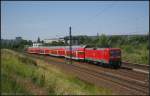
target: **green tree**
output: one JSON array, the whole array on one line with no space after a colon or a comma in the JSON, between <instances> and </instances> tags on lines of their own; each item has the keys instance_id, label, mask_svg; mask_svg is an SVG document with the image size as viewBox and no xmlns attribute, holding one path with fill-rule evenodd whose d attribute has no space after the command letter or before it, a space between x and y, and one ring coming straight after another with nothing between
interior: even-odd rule
<instances>
[{"instance_id":1,"label":"green tree","mask_svg":"<svg viewBox=\"0 0 150 96\"><path fill-rule=\"evenodd\" d=\"M51 45L57 46L59 44L55 41L52 41Z\"/></svg>"},{"instance_id":2,"label":"green tree","mask_svg":"<svg viewBox=\"0 0 150 96\"><path fill-rule=\"evenodd\" d=\"M97 47L110 47L110 45L111 41L109 39L106 35L102 34L98 39L98 43L97 41L95 42Z\"/></svg>"},{"instance_id":3,"label":"green tree","mask_svg":"<svg viewBox=\"0 0 150 96\"><path fill-rule=\"evenodd\" d=\"M57 44L59 46L64 46L66 44L62 41L58 41Z\"/></svg>"}]
</instances>

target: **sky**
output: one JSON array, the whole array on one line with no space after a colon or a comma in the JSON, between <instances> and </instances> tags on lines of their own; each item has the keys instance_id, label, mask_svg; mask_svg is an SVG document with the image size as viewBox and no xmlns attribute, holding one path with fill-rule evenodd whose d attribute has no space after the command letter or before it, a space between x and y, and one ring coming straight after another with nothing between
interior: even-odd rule
<instances>
[{"instance_id":1,"label":"sky","mask_svg":"<svg viewBox=\"0 0 150 96\"><path fill-rule=\"evenodd\" d=\"M1 1L1 38L4 39L13 39L18 36L20 36L24 38L22 39L33 40L37 40L38 37L43 40L43 39L58 38L62 37L70 35L69 34L69 26L73 27L72 28L72 35L84 35L93 36L99 34L113 35L138 34L147 34L149 31L149 1Z\"/></svg>"}]
</instances>

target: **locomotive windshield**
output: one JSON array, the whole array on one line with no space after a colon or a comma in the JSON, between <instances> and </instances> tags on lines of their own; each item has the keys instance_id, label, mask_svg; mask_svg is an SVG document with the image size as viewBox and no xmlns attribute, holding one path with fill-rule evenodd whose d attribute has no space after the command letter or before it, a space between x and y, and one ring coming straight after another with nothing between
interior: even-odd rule
<instances>
[{"instance_id":1,"label":"locomotive windshield","mask_svg":"<svg viewBox=\"0 0 150 96\"><path fill-rule=\"evenodd\" d=\"M111 56L121 56L121 54L120 50L111 50L110 53Z\"/></svg>"}]
</instances>

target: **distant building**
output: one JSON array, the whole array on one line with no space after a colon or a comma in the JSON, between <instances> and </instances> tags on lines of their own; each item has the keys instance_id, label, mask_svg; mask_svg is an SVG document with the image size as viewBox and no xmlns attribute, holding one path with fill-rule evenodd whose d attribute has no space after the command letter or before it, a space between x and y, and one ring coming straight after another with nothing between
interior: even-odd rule
<instances>
[{"instance_id":1,"label":"distant building","mask_svg":"<svg viewBox=\"0 0 150 96\"><path fill-rule=\"evenodd\" d=\"M51 39L45 39L43 40L45 44L46 43L52 43L54 41L59 42L60 41L64 42L64 38L53 38Z\"/></svg>"},{"instance_id":2,"label":"distant building","mask_svg":"<svg viewBox=\"0 0 150 96\"><path fill-rule=\"evenodd\" d=\"M72 45L79 45L79 40L77 39L72 39ZM70 44L70 40L68 40L67 39L66 44Z\"/></svg>"},{"instance_id":3,"label":"distant building","mask_svg":"<svg viewBox=\"0 0 150 96\"><path fill-rule=\"evenodd\" d=\"M22 37L16 37L16 41L21 41L22 39Z\"/></svg>"},{"instance_id":4,"label":"distant building","mask_svg":"<svg viewBox=\"0 0 150 96\"><path fill-rule=\"evenodd\" d=\"M34 42L32 46L35 47L43 46L42 45L42 43L36 43Z\"/></svg>"},{"instance_id":5,"label":"distant building","mask_svg":"<svg viewBox=\"0 0 150 96\"><path fill-rule=\"evenodd\" d=\"M22 37L16 37L14 41L15 43L19 43L23 40Z\"/></svg>"},{"instance_id":6,"label":"distant building","mask_svg":"<svg viewBox=\"0 0 150 96\"><path fill-rule=\"evenodd\" d=\"M72 45L79 45L79 40L78 36L72 36ZM71 37L68 36L64 37L65 43L65 44L69 45L70 43L70 38Z\"/></svg>"}]
</instances>

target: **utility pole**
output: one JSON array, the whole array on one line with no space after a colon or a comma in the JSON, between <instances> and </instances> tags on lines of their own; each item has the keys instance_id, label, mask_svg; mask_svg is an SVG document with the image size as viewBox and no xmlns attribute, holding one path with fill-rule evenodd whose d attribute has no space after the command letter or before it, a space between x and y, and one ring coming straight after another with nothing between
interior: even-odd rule
<instances>
[{"instance_id":1,"label":"utility pole","mask_svg":"<svg viewBox=\"0 0 150 96\"><path fill-rule=\"evenodd\" d=\"M70 49L70 64L72 64L72 40L71 29L71 25L69 28L69 35L70 39L69 37L70 41L70 45L69 43Z\"/></svg>"}]
</instances>

